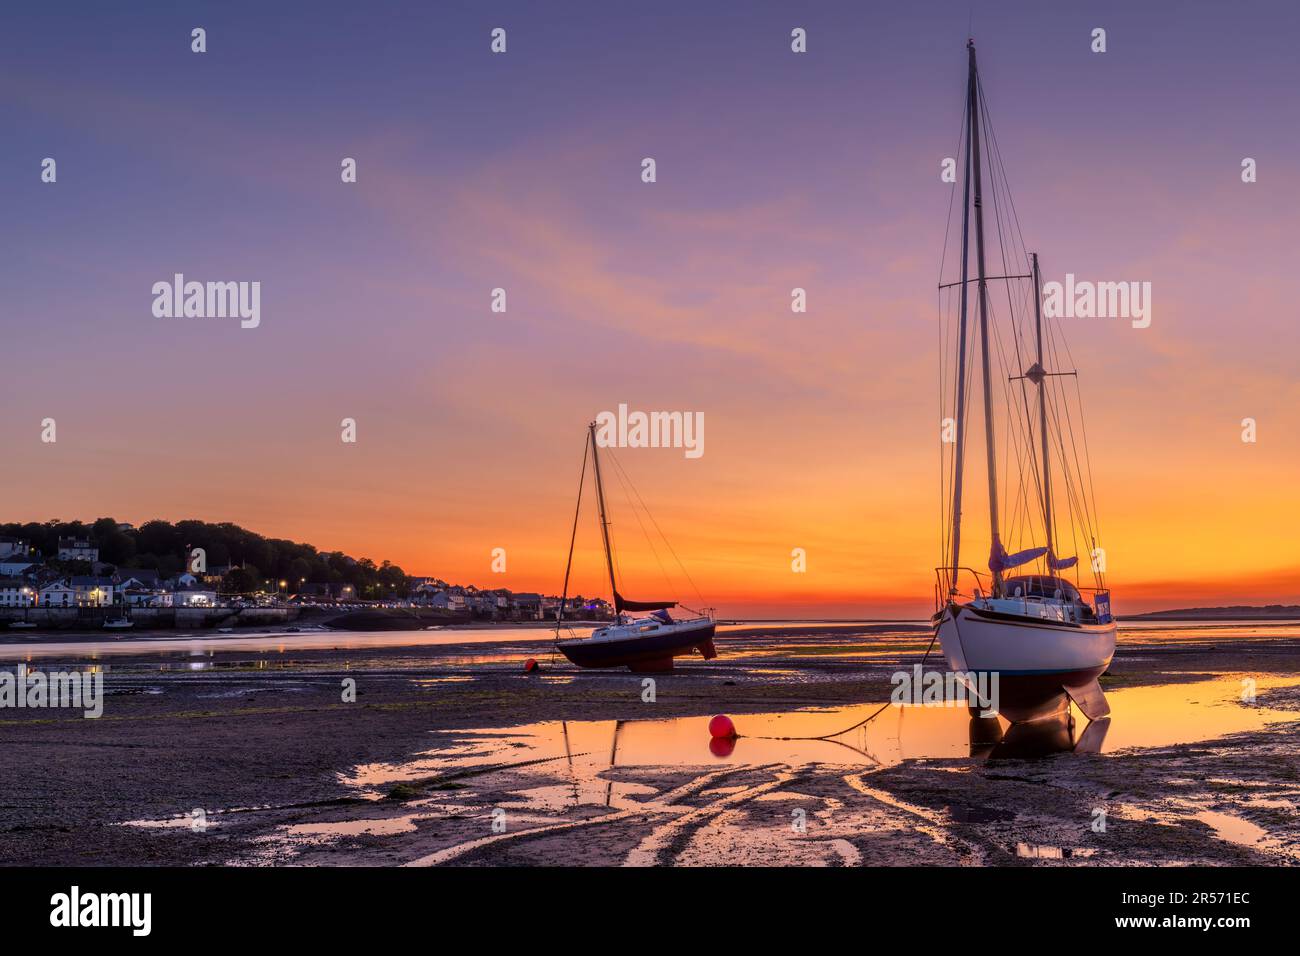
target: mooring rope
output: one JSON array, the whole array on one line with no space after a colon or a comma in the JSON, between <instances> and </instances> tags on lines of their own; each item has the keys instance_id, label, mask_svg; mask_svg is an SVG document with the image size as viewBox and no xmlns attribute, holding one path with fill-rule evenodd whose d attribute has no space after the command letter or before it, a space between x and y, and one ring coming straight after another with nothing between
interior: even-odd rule
<instances>
[{"instance_id":1,"label":"mooring rope","mask_svg":"<svg viewBox=\"0 0 1300 956\"><path fill-rule=\"evenodd\" d=\"M873 720L891 706L892 701L886 701L875 711L864 719L842 730L828 734L813 736L783 736L743 735L737 734L737 738L746 737L753 739L759 739L787 741L791 740L828 741L862 727ZM920 665L923 667L928 659L939 634L937 626ZM954 626L957 621L954 617Z\"/></svg>"}]
</instances>

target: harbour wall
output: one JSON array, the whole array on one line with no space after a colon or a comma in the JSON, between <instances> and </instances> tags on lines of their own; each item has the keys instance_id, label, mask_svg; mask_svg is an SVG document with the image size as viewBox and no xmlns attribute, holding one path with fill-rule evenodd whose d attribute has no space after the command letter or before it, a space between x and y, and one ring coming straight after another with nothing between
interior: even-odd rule
<instances>
[{"instance_id":1,"label":"harbour wall","mask_svg":"<svg viewBox=\"0 0 1300 956\"><path fill-rule=\"evenodd\" d=\"M129 611L134 630L165 629L200 629L222 627L273 627L296 621L302 612L300 608L134 608ZM9 622L27 620L41 630L97 630L102 628L104 619L121 615L121 608L69 608L40 606L29 608L0 608L0 627L7 629Z\"/></svg>"}]
</instances>

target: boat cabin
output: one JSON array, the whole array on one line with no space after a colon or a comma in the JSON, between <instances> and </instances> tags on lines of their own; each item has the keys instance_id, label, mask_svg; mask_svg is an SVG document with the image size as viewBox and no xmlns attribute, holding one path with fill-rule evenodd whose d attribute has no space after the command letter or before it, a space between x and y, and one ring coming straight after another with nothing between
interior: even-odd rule
<instances>
[{"instance_id":1,"label":"boat cabin","mask_svg":"<svg viewBox=\"0 0 1300 956\"><path fill-rule=\"evenodd\" d=\"M1004 579L1002 597L986 599L985 605L996 610L1069 623L1095 623L1097 619L1095 610L1082 596L1075 585L1061 578L1050 575L1020 575Z\"/></svg>"},{"instance_id":2,"label":"boat cabin","mask_svg":"<svg viewBox=\"0 0 1300 956\"><path fill-rule=\"evenodd\" d=\"M1044 575L1023 575L1008 578L1003 581L1003 593L1005 597L1024 597L1061 600L1067 603L1083 602L1081 596L1075 585L1059 577Z\"/></svg>"}]
</instances>

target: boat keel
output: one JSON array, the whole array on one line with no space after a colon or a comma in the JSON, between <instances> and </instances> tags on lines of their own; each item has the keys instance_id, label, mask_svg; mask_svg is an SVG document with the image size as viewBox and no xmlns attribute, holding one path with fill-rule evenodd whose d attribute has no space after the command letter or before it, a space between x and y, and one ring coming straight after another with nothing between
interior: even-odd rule
<instances>
[{"instance_id":1,"label":"boat keel","mask_svg":"<svg viewBox=\"0 0 1300 956\"><path fill-rule=\"evenodd\" d=\"M1098 720L1110 715L1110 707L1097 679L1094 678L1084 683L1078 684L1064 684L1064 689L1071 699L1090 720Z\"/></svg>"}]
</instances>

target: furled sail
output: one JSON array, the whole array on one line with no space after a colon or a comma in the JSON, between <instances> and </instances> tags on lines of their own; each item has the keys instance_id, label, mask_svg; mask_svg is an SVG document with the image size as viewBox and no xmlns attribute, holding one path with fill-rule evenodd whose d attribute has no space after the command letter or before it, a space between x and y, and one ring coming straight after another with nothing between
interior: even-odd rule
<instances>
[{"instance_id":1,"label":"furled sail","mask_svg":"<svg viewBox=\"0 0 1300 956\"><path fill-rule=\"evenodd\" d=\"M1058 558L1053 554L1049 554L1048 560L1049 568L1053 570L1063 570L1073 567L1077 564L1078 560L1077 556L1066 558Z\"/></svg>"},{"instance_id":2,"label":"furled sail","mask_svg":"<svg viewBox=\"0 0 1300 956\"><path fill-rule=\"evenodd\" d=\"M676 607L678 602L672 601L633 601L626 599L615 590L614 599L616 612L620 613L624 611L651 611Z\"/></svg>"},{"instance_id":3,"label":"furled sail","mask_svg":"<svg viewBox=\"0 0 1300 956\"><path fill-rule=\"evenodd\" d=\"M989 557L989 569L994 572L1008 570L1020 566L1043 556L1049 551L1046 547L1032 548L1008 555L999 543L995 543Z\"/></svg>"}]
</instances>

